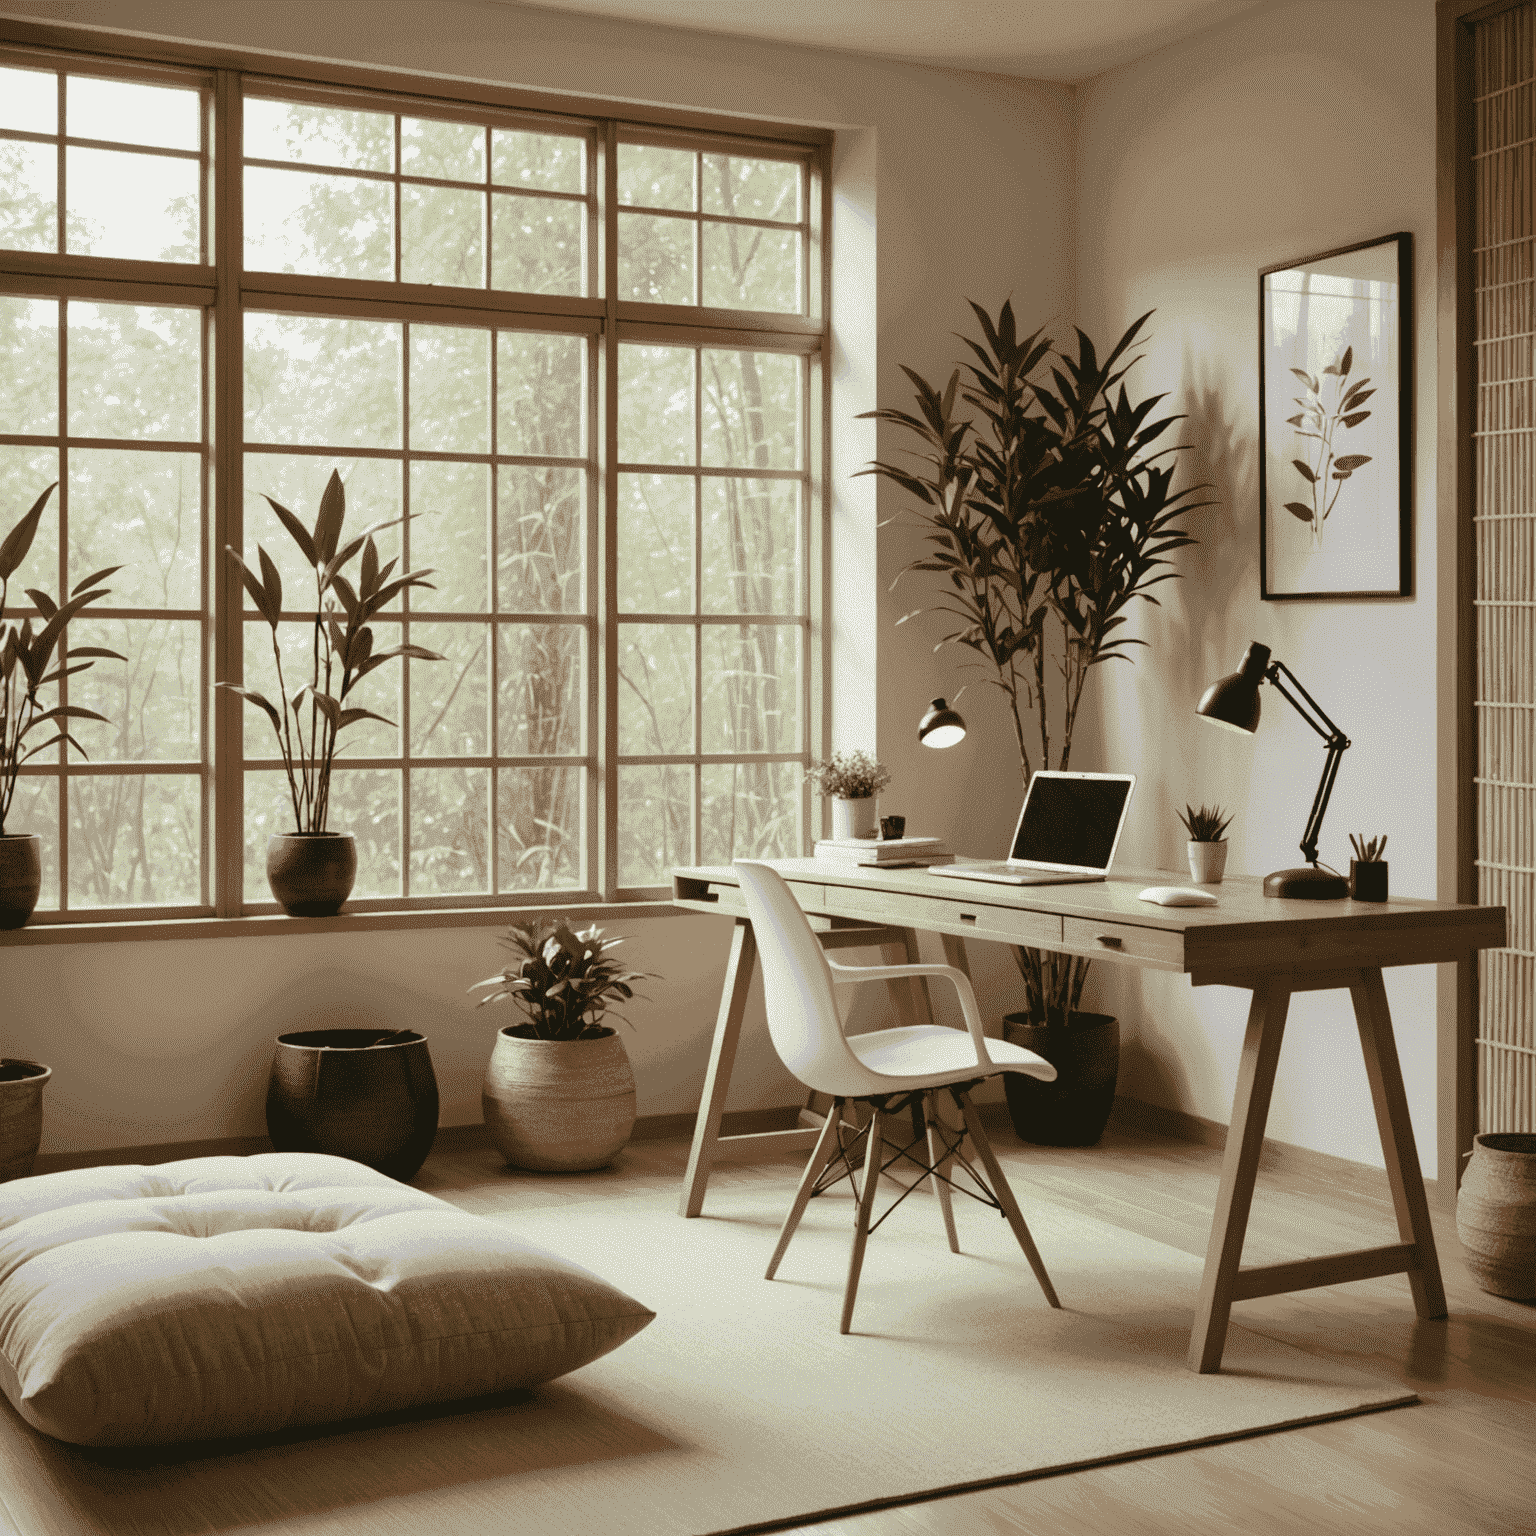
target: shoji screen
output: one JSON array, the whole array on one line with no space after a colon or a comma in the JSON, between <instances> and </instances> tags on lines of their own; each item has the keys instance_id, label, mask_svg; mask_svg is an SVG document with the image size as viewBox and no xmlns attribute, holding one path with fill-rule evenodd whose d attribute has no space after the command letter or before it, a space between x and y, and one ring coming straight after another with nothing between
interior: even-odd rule
<instances>
[{"instance_id":1,"label":"shoji screen","mask_svg":"<svg viewBox=\"0 0 1536 1536\"><path fill-rule=\"evenodd\" d=\"M1533 220L1533 115L1536 111L1536 8L1528 3L1477 23L1474 33L1477 419L1476 423L1477 779L1478 900L1509 908L1509 946L1482 954L1478 1043L1480 1129L1536 1131L1536 412L1533 403L1533 336L1536 326L1536 230Z\"/></svg>"}]
</instances>

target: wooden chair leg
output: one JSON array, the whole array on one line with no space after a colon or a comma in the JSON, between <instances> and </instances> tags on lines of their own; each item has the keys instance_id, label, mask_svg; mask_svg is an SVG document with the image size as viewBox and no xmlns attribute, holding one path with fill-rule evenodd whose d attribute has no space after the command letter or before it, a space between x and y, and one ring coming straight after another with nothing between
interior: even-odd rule
<instances>
[{"instance_id":1,"label":"wooden chair leg","mask_svg":"<svg viewBox=\"0 0 1536 1536\"><path fill-rule=\"evenodd\" d=\"M939 1154L945 1145L943 1124L939 1117L933 1094L924 1094L922 1102L929 1160L934 1170L931 1179L934 1192L938 1199L950 1251L958 1254L960 1250L953 1212L951 1190L948 1180L953 1166L953 1155L947 1155L940 1159Z\"/></svg>"},{"instance_id":2,"label":"wooden chair leg","mask_svg":"<svg viewBox=\"0 0 1536 1536\"><path fill-rule=\"evenodd\" d=\"M860 1189L855 1228L840 1326L841 1335L849 1333L875 1196L879 1181L887 1116L877 1106L872 1106L873 1112L869 1128L862 1184Z\"/></svg>"},{"instance_id":3,"label":"wooden chair leg","mask_svg":"<svg viewBox=\"0 0 1536 1536\"><path fill-rule=\"evenodd\" d=\"M986 1172L994 1194L1039 1283L1050 1307L1060 1308L1059 1300L1029 1230L967 1093L961 1090L955 1096L959 1103L973 1144Z\"/></svg>"},{"instance_id":4,"label":"wooden chair leg","mask_svg":"<svg viewBox=\"0 0 1536 1536\"><path fill-rule=\"evenodd\" d=\"M822 1171L841 1150L839 1128L843 1107L835 1101L827 1112L819 1138L803 1173L795 1198L783 1224L765 1275L766 1280L773 1280L782 1258L812 1196L815 1184Z\"/></svg>"}]
</instances>

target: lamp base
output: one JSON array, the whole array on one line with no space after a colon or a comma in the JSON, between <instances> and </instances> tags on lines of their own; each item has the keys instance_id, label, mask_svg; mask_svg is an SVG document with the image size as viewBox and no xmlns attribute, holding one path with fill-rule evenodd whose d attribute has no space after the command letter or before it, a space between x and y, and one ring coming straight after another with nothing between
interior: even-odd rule
<instances>
[{"instance_id":1,"label":"lamp base","mask_svg":"<svg viewBox=\"0 0 1536 1536\"><path fill-rule=\"evenodd\" d=\"M1273 872L1264 878L1263 896L1296 900L1340 900L1348 897L1348 881L1346 877L1310 865Z\"/></svg>"}]
</instances>

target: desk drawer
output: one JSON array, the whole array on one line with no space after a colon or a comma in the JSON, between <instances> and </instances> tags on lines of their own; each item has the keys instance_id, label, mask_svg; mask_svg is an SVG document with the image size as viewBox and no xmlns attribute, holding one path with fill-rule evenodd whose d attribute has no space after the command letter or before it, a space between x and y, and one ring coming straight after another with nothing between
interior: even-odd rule
<instances>
[{"instance_id":1,"label":"desk drawer","mask_svg":"<svg viewBox=\"0 0 1536 1536\"><path fill-rule=\"evenodd\" d=\"M1063 921L1062 947L1073 952L1097 955L1110 959L1120 958L1174 970L1184 970L1184 935L1182 931L1144 927L1122 923L1065 917Z\"/></svg>"},{"instance_id":2,"label":"desk drawer","mask_svg":"<svg viewBox=\"0 0 1536 1536\"><path fill-rule=\"evenodd\" d=\"M938 898L903 892L828 886L825 893L825 909L828 913L896 926L1030 946L1054 947L1060 944L1062 919L1058 915L1022 909L991 906L962 897Z\"/></svg>"}]
</instances>

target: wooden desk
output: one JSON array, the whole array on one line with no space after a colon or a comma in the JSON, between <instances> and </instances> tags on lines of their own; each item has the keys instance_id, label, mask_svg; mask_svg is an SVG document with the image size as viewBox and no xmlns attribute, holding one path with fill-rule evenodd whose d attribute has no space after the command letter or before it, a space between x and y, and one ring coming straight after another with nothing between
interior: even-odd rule
<instances>
[{"instance_id":1,"label":"wooden desk","mask_svg":"<svg viewBox=\"0 0 1536 1536\"><path fill-rule=\"evenodd\" d=\"M1188 883L1165 872L1140 872L1088 885L1013 887L950 879L922 869L840 869L825 860L774 860L804 910L820 918L940 933L948 962L966 971L965 939L979 938L1188 974L1194 986L1221 984L1248 990L1251 1001L1221 1179L1189 1355L1192 1370L1218 1370L1233 1301L1398 1273L1406 1273L1419 1316L1444 1317L1445 1300L1382 976L1383 967L1472 960L1477 950L1505 944L1506 910L1399 898L1383 904L1265 899L1256 879L1231 879L1219 886L1216 907L1160 907L1137 899L1145 885ZM1338 988L1350 991L1399 1230L1398 1244L1266 1266L1241 1267L1241 1254L1289 1000L1295 992ZM736 876L730 866L674 870L674 900L679 906L736 918L718 1023L680 1206L683 1216L699 1215L717 1147L728 1143L784 1146L788 1137L810 1141L815 1129L720 1139L718 1132L756 950Z\"/></svg>"}]
</instances>

